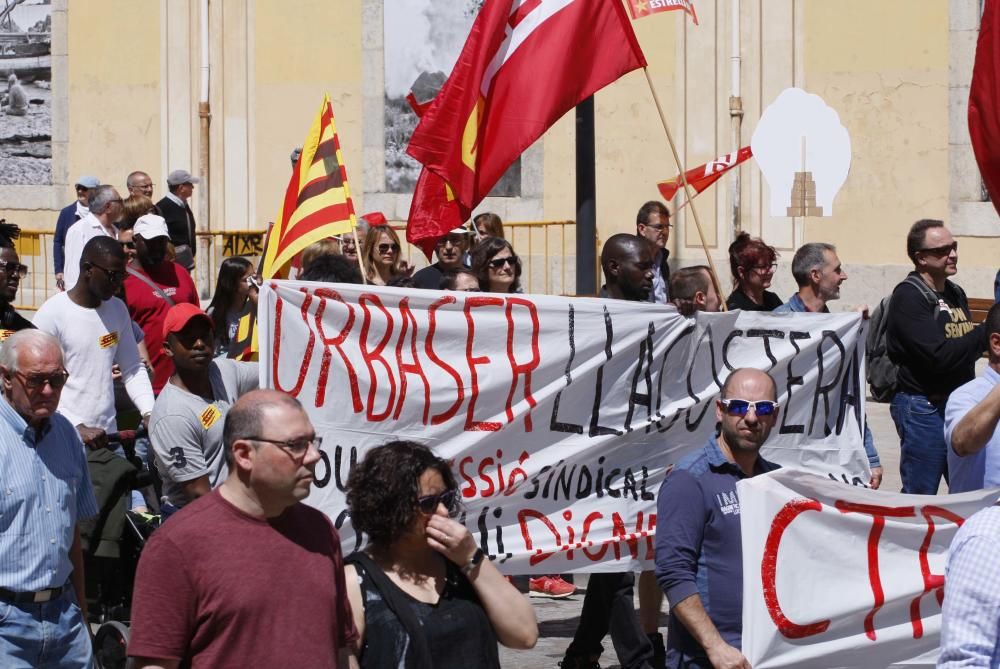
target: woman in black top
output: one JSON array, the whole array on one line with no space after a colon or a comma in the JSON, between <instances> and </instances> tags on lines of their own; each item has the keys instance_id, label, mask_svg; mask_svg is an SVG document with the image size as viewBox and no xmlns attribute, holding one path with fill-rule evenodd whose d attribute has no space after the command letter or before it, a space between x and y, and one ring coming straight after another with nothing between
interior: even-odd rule
<instances>
[{"instance_id":1,"label":"woman in black top","mask_svg":"<svg viewBox=\"0 0 1000 669\"><path fill-rule=\"evenodd\" d=\"M452 519L459 507L457 484L447 463L420 444L397 440L372 449L350 474L347 486L347 504L354 529L370 540L366 551L349 556L345 568L347 589L360 640L355 653L362 669L445 669L456 668L499 669L497 641L511 648L532 648L537 640L537 622L531 605L484 556L466 527Z\"/></svg>"},{"instance_id":2,"label":"woman in black top","mask_svg":"<svg viewBox=\"0 0 1000 669\"><path fill-rule=\"evenodd\" d=\"M775 293L766 290L770 285L777 266L776 261L778 257L777 251L758 238L751 238L747 232L741 232L730 246L729 251L731 271L735 289L726 300L728 310L771 311L784 303Z\"/></svg>"}]
</instances>

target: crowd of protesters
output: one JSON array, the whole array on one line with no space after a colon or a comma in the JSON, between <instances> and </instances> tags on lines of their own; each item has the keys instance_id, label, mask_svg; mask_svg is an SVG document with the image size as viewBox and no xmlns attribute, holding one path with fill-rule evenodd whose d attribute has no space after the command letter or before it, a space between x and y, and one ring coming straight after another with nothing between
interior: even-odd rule
<instances>
[{"instance_id":1,"label":"crowd of protesters","mask_svg":"<svg viewBox=\"0 0 1000 669\"><path fill-rule=\"evenodd\" d=\"M559 574L523 580L503 577L455 517L461 501L449 464L415 442L397 440L371 450L349 475L346 498L353 525L371 539L367 548L344 558L332 521L301 503L310 490L322 440L295 398L259 388L257 363L247 361L261 280L252 259L235 257L222 261L212 299L204 312L190 273L196 262L195 223L188 201L200 179L181 169L167 176L168 194L155 203L150 175L137 170L126 177L127 198L91 175L78 178L75 200L58 214L54 253L58 292L28 321L11 306L27 270L14 249L17 227L0 223L0 449L0 565L0 665L90 667L91 659L81 523L100 512L88 458L114 446L121 431L138 427L137 460L163 481L159 494L141 490L127 501L133 513L161 519L139 563L133 600L130 653L139 667L222 666L499 667L497 644L530 649L539 637L534 611L523 594L566 598L578 589ZM719 500L734 498L736 481L778 468L758 455L780 413L775 380L761 370L743 369L728 375L716 404L717 433L669 471L659 492L655 571L591 574L577 628L560 665L566 669L597 668L608 633L622 668L749 667L741 652L740 528L738 513L716 513ZM935 495L943 479L956 492L1000 485L1000 306L991 309L984 325L973 324L965 292L949 278L957 272L958 244L940 220L915 222L905 242L914 269L883 304L884 346L877 352L897 373L888 397L901 446L903 492ZM673 305L683 317L728 309L826 314L848 276L833 245L809 242L796 251L790 267L799 290L784 300L769 290L780 254L762 240L741 232L729 249L733 290L726 298L709 266L669 266L670 210L655 200L639 207L634 231L610 236L601 249L604 298ZM298 280L469 292L521 293L523 264L496 214L483 213L437 240L434 263L417 271L403 258L399 234L380 216L370 216L350 233L314 242L295 261ZM983 594L983 581L1000 582L992 545L1000 540L1000 523L993 514L964 527L947 567L957 585L946 596L942 658L960 667L975 647L995 653L1000 591ZM874 490L882 483L882 466L867 424L863 438ZM671 610L666 642L658 629L665 593ZM990 363L977 378L974 365L986 350ZM276 615L277 608L294 603L300 616Z\"/></svg>"}]
</instances>

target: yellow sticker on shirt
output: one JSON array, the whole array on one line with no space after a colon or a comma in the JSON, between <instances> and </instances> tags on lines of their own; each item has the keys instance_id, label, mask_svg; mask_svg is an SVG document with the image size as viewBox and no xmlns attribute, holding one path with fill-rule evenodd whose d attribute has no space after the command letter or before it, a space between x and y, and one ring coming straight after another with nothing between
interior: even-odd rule
<instances>
[{"instance_id":1,"label":"yellow sticker on shirt","mask_svg":"<svg viewBox=\"0 0 1000 669\"><path fill-rule=\"evenodd\" d=\"M116 345L120 339L117 331L113 331L99 337L99 346L103 349L109 348Z\"/></svg>"},{"instance_id":2,"label":"yellow sticker on shirt","mask_svg":"<svg viewBox=\"0 0 1000 669\"><path fill-rule=\"evenodd\" d=\"M12 335L16 331L5 329L0 329L0 342L4 341Z\"/></svg>"},{"instance_id":3,"label":"yellow sticker on shirt","mask_svg":"<svg viewBox=\"0 0 1000 669\"><path fill-rule=\"evenodd\" d=\"M206 408L199 416L203 428L207 430L222 416L221 411L213 404L206 407Z\"/></svg>"}]
</instances>

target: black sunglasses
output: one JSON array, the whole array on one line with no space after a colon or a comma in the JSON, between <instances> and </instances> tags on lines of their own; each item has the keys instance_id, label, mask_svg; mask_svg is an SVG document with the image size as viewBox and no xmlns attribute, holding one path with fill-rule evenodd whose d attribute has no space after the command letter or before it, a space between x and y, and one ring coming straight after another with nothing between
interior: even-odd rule
<instances>
[{"instance_id":1,"label":"black sunglasses","mask_svg":"<svg viewBox=\"0 0 1000 669\"><path fill-rule=\"evenodd\" d=\"M118 243L125 249L133 250L137 247L135 247L135 243L131 241L123 241Z\"/></svg>"},{"instance_id":2,"label":"black sunglasses","mask_svg":"<svg viewBox=\"0 0 1000 669\"><path fill-rule=\"evenodd\" d=\"M438 494L419 497L417 500L417 507L423 513L429 515L435 512L439 504L443 504L450 514L454 513L458 510L457 495L456 490L448 490Z\"/></svg>"},{"instance_id":3,"label":"black sunglasses","mask_svg":"<svg viewBox=\"0 0 1000 669\"><path fill-rule=\"evenodd\" d=\"M390 251L395 252L400 252L400 245L395 243L382 243L377 246L379 254L384 254Z\"/></svg>"},{"instance_id":4,"label":"black sunglasses","mask_svg":"<svg viewBox=\"0 0 1000 669\"><path fill-rule=\"evenodd\" d=\"M24 278L28 275L29 268L22 264L12 261L0 261L0 267L7 275L15 274L20 278Z\"/></svg>"},{"instance_id":5,"label":"black sunglasses","mask_svg":"<svg viewBox=\"0 0 1000 669\"><path fill-rule=\"evenodd\" d=\"M948 245L938 247L919 249L919 252L928 253L937 257L944 257L948 255L953 251L957 252L958 248L958 241L955 241Z\"/></svg>"},{"instance_id":6,"label":"black sunglasses","mask_svg":"<svg viewBox=\"0 0 1000 669\"><path fill-rule=\"evenodd\" d=\"M510 264L512 268L515 267L518 260L517 255L513 255L503 258L495 258L488 261L489 266L494 269L499 269L506 264Z\"/></svg>"},{"instance_id":7,"label":"black sunglasses","mask_svg":"<svg viewBox=\"0 0 1000 669\"><path fill-rule=\"evenodd\" d=\"M756 415L760 417L773 415L779 406L777 402L766 400L751 401L740 399L721 399L720 402L730 416L745 416L750 408L753 407Z\"/></svg>"},{"instance_id":8,"label":"black sunglasses","mask_svg":"<svg viewBox=\"0 0 1000 669\"><path fill-rule=\"evenodd\" d=\"M100 270L105 274L111 283L117 283L122 281L125 276L125 271L111 270L92 262L88 262L87 265Z\"/></svg>"}]
</instances>

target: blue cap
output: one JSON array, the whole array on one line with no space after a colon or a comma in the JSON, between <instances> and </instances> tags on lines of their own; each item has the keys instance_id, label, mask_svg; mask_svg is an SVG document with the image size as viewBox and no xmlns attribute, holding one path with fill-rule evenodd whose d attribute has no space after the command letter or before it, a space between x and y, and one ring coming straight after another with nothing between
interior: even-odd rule
<instances>
[{"instance_id":1,"label":"blue cap","mask_svg":"<svg viewBox=\"0 0 1000 669\"><path fill-rule=\"evenodd\" d=\"M100 181L97 177L85 175L80 177L76 180L75 184L90 189L98 187L100 185Z\"/></svg>"}]
</instances>

